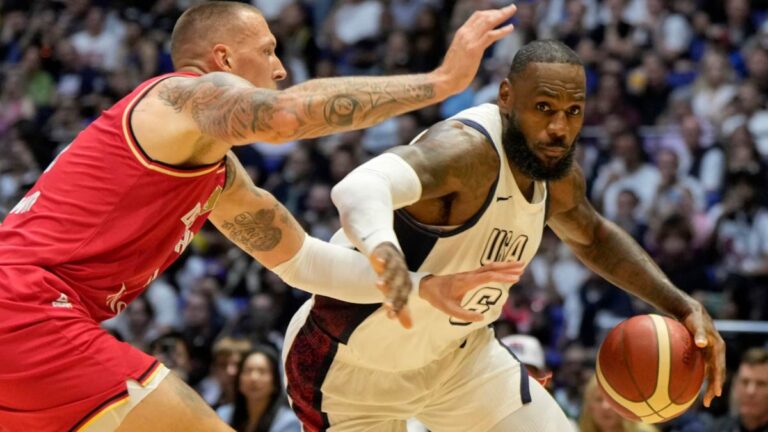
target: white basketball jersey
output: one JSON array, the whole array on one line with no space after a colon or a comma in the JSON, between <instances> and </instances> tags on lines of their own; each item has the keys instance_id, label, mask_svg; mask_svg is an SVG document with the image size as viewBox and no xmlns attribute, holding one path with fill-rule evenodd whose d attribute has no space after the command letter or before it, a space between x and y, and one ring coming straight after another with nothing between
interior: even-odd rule
<instances>
[{"instance_id":1,"label":"white basketball jersey","mask_svg":"<svg viewBox=\"0 0 768 432\"><path fill-rule=\"evenodd\" d=\"M547 191L545 182L535 182L533 199L529 203L519 189L510 170L502 144L502 125L498 105L484 104L461 112L452 118L483 133L499 154L500 168L496 184L492 186L482 208L465 223L457 227L432 227L417 222L403 210L396 211L394 226L410 270L428 272L439 275L467 271L492 262L517 260L527 263L531 260L539 246L544 227L547 197ZM370 368L389 370L403 370L419 368L461 346L471 332L488 325L498 318L507 299L510 287L504 284L488 284L474 289L466 294L462 303L464 308L482 312L485 319L480 322L470 323L450 318L414 294L409 301L415 327L409 330L403 329L397 321L388 319L380 305L356 305L316 296L309 315L339 342L336 359ZM331 242L350 245L340 230Z\"/></svg>"}]
</instances>

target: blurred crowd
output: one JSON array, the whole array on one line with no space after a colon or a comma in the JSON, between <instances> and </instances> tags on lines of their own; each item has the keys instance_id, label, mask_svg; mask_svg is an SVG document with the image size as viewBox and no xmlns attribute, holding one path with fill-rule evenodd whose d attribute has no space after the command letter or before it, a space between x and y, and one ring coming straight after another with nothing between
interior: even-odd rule
<instances>
[{"instance_id":1,"label":"blurred crowd","mask_svg":"<svg viewBox=\"0 0 768 432\"><path fill-rule=\"evenodd\" d=\"M493 101L516 51L530 40L556 38L574 48L586 65L589 95L577 158L588 180L588 192L594 206L640 241L677 286L701 300L716 319L768 320L768 104L768 0L519 0L515 32L489 50L475 82L465 91L440 104L384 122L370 129L277 146L255 143L236 152L256 184L274 193L314 237L328 240L339 226L329 189L360 163L392 146L407 143L424 128L473 105ZM170 33L179 14L199 0L0 0L0 219L11 210L53 158L86 125L143 80L172 70L169 49ZM191 383L221 415L236 424L248 423L246 404L265 403L265 422L295 426L280 400L278 356L287 322L308 294L290 288L208 226L196 236L188 252L121 315L105 324L116 336L155 355ZM437 67L454 31L475 10L500 6L509 0L251 0L264 14L278 40L278 53L289 74L285 87L316 77L423 72ZM514 287L497 327L499 337L515 333L532 335L542 347L543 367L554 372L550 388L569 416L577 419L597 403L593 374L595 351L606 329L621 318L652 311L584 268L550 231L521 283ZM726 333L729 365L734 372L742 358L752 358L758 370L750 388L758 394L756 412L768 413L768 361L747 348L766 345L767 333ZM725 396L707 410L699 408L661 429L667 431L732 430L711 420L737 414L744 398ZM582 422L582 431L622 430Z\"/></svg>"}]
</instances>

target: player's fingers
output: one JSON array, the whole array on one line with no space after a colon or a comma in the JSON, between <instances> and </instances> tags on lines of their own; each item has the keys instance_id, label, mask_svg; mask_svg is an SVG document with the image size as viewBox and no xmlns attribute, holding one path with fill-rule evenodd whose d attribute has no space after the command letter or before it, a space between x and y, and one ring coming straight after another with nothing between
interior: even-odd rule
<instances>
[{"instance_id":1,"label":"player's fingers","mask_svg":"<svg viewBox=\"0 0 768 432\"><path fill-rule=\"evenodd\" d=\"M525 263L518 261L511 261L507 262L494 262L483 266L477 269L478 272L497 271L522 271L525 267Z\"/></svg>"},{"instance_id":2,"label":"player's fingers","mask_svg":"<svg viewBox=\"0 0 768 432\"><path fill-rule=\"evenodd\" d=\"M517 7L514 3L507 6L499 9L487 11L487 14L489 18L489 23L492 27L492 28L497 26L509 19L517 12Z\"/></svg>"},{"instance_id":3,"label":"player's fingers","mask_svg":"<svg viewBox=\"0 0 768 432\"><path fill-rule=\"evenodd\" d=\"M715 379L713 369L712 367L707 367L707 388L705 393L703 402L705 407L709 407L711 403L715 396Z\"/></svg>"},{"instance_id":4,"label":"player's fingers","mask_svg":"<svg viewBox=\"0 0 768 432\"><path fill-rule=\"evenodd\" d=\"M699 311L695 311L685 318L684 323L693 336L696 346L700 348L705 348L708 344L707 335L704 323L704 315Z\"/></svg>"},{"instance_id":5,"label":"player's fingers","mask_svg":"<svg viewBox=\"0 0 768 432\"><path fill-rule=\"evenodd\" d=\"M479 285L493 282L508 283L516 283L520 280L520 275L515 273L493 272L485 272L485 273L474 275L472 275L470 280L465 284L469 286L475 287Z\"/></svg>"},{"instance_id":6,"label":"player's fingers","mask_svg":"<svg viewBox=\"0 0 768 432\"><path fill-rule=\"evenodd\" d=\"M703 405L708 408L709 408L713 399L713 394L711 388L711 384L708 384L707 390L706 390L703 401Z\"/></svg>"},{"instance_id":7,"label":"player's fingers","mask_svg":"<svg viewBox=\"0 0 768 432\"><path fill-rule=\"evenodd\" d=\"M697 326L694 335L695 342L698 348L706 348L709 344L706 331L701 321Z\"/></svg>"},{"instance_id":8,"label":"player's fingers","mask_svg":"<svg viewBox=\"0 0 768 432\"><path fill-rule=\"evenodd\" d=\"M376 288L384 294L385 296L389 294L390 290L389 286L385 280L379 279L376 283Z\"/></svg>"},{"instance_id":9,"label":"player's fingers","mask_svg":"<svg viewBox=\"0 0 768 432\"><path fill-rule=\"evenodd\" d=\"M383 304L384 310L385 308L387 318L392 319L396 319L397 317L397 313L393 310L392 305L388 302L384 302Z\"/></svg>"},{"instance_id":10,"label":"player's fingers","mask_svg":"<svg viewBox=\"0 0 768 432\"><path fill-rule=\"evenodd\" d=\"M390 290L387 296L387 300L390 304L395 312L399 312L407 303L407 300L410 293L410 279L394 275L390 282Z\"/></svg>"},{"instance_id":11,"label":"player's fingers","mask_svg":"<svg viewBox=\"0 0 768 432\"><path fill-rule=\"evenodd\" d=\"M442 305L440 309L445 313L450 316L463 321L473 322L477 322L482 321L483 317L481 313L475 311L471 311L463 308L457 303L447 302Z\"/></svg>"},{"instance_id":12,"label":"player's fingers","mask_svg":"<svg viewBox=\"0 0 768 432\"><path fill-rule=\"evenodd\" d=\"M499 40L513 32L515 28L513 24L510 24L505 26L498 29L487 32L485 36L487 45Z\"/></svg>"},{"instance_id":13,"label":"player's fingers","mask_svg":"<svg viewBox=\"0 0 768 432\"><path fill-rule=\"evenodd\" d=\"M722 395L722 388L725 382L726 373L725 344L719 334L713 348L713 355L715 358L715 386L714 390L717 397Z\"/></svg>"},{"instance_id":14,"label":"player's fingers","mask_svg":"<svg viewBox=\"0 0 768 432\"><path fill-rule=\"evenodd\" d=\"M377 274L381 275L384 271L386 267L386 259L379 254L378 252L374 251L369 258L372 267Z\"/></svg>"},{"instance_id":15,"label":"player's fingers","mask_svg":"<svg viewBox=\"0 0 768 432\"><path fill-rule=\"evenodd\" d=\"M409 309L406 305L397 313L398 320L403 327L407 329L411 329L413 325L412 317Z\"/></svg>"}]
</instances>

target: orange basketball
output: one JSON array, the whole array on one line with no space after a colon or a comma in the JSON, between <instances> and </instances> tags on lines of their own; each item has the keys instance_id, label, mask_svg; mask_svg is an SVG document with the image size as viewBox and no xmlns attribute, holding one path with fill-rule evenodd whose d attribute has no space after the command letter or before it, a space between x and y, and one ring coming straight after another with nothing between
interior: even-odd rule
<instances>
[{"instance_id":1,"label":"orange basketball","mask_svg":"<svg viewBox=\"0 0 768 432\"><path fill-rule=\"evenodd\" d=\"M657 315L639 315L623 321L608 333L599 350L596 371L599 386L615 410L625 418L646 423L662 422L682 414L693 404L701 388L704 377L705 363L702 351L696 347L692 336L682 324L675 320Z\"/></svg>"}]
</instances>

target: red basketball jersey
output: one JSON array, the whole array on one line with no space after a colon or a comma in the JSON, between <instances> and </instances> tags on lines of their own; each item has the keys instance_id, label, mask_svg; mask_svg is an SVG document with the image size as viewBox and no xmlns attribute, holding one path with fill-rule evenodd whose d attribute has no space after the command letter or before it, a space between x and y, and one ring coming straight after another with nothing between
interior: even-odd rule
<instances>
[{"instance_id":1,"label":"red basketball jersey","mask_svg":"<svg viewBox=\"0 0 768 432\"><path fill-rule=\"evenodd\" d=\"M83 307L93 319L100 321L119 313L183 252L207 218L223 189L225 178L224 162L192 169L180 169L151 160L143 151L133 134L129 119L134 107L154 85L167 77L192 74L175 73L153 78L143 83L82 131L45 171L28 193L10 212L0 228L0 298L35 303L36 287L41 279L39 273L28 282L20 268L42 269L57 290L69 297L61 297L60 307ZM49 306L57 301L45 298L38 301ZM156 128L164 127L162 121L157 121Z\"/></svg>"}]
</instances>

